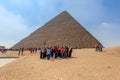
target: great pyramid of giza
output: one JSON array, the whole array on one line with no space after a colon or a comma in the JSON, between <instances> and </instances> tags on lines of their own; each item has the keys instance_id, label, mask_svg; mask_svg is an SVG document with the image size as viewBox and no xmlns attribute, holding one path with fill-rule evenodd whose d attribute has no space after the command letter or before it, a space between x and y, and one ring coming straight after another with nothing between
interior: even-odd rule
<instances>
[{"instance_id":1,"label":"great pyramid of giza","mask_svg":"<svg viewBox=\"0 0 120 80\"><path fill-rule=\"evenodd\" d=\"M80 24L66 11L64 11L58 15L44 25L32 33L27 37L22 40L12 47L10 48L14 49L23 48L21 47L28 48L38 48L46 46L44 47L50 47L58 45L61 46L80 47L78 48L90 48L95 47L96 44L102 44L94 37Z\"/></svg>"}]
</instances>

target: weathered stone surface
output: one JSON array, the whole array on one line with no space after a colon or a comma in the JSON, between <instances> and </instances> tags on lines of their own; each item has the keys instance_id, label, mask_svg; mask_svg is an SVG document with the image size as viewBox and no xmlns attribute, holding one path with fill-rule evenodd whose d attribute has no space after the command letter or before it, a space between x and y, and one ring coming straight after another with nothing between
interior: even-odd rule
<instances>
[{"instance_id":1,"label":"weathered stone surface","mask_svg":"<svg viewBox=\"0 0 120 80\"><path fill-rule=\"evenodd\" d=\"M26 48L37 47L37 48L47 46L45 47L49 46L53 46L57 45L62 46L67 46L83 48L90 48L96 46L94 45L100 43L97 39L92 36L84 27L83 29L83 26L76 21L67 11L63 11L63 12L59 14L59 15L54 18L38 29L32 33L27 37L22 40L11 48L13 49L17 49L22 47Z\"/></svg>"}]
</instances>

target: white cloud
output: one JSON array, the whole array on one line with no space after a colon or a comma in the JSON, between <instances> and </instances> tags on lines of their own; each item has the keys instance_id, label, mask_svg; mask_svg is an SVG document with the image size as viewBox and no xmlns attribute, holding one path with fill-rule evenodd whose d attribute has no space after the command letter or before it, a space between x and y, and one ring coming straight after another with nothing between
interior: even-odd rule
<instances>
[{"instance_id":1,"label":"white cloud","mask_svg":"<svg viewBox=\"0 0 120 80\"><path fill-rule=\"evenodd\" d=\"M23 20L22 16L18 15L16 15L6 10L4 7L0 6L0 45L5 45L3 46L9 47L14 46L12 45L16 43L16 41L17 41L26 36L27 36L30 31L29 30L28 26L24 24L24 18Z\"/></svg>"},{"instance_id":2,"label":"white cloud","mask_svg":"<svg viewBox=\"0 0 120 80\"><path fill-rule=\"evenodd\" d=\"M95 35L98 39L99 40L100 40L105 47L118 46L120 46L120 34L119 36L120 28L120 24L114 23L108 23L104 22L102 23L95 28L93 32L94 32L94 37Z\"/></svg>"}]
</instances>

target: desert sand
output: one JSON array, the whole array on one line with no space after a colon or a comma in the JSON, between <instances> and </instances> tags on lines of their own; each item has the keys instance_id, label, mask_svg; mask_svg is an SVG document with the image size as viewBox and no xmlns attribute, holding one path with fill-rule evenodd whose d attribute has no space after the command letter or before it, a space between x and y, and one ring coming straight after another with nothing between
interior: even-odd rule
<instances>
[{"instance_id":1,"label":"desert sand","mask_svg":"<svg viewBox=\"0 0 120 80\"><path fill-rule=\"evenodd\" d=\"M0 80L120 80L120 47L112 47L110 48L105 48L104 47L103 52L95 52L95 50L93 49L74 49L72 54L72 58L64 59L60 59L62 58L48 60L46 59L39 59L39 52L35 54L29 54L29 52L25 52L23 56L18 56L17 53L19 53L14 51L7 52L7 55L11 56L20 57L16 60L0 68Z\"/></svg>"}]
</instances>

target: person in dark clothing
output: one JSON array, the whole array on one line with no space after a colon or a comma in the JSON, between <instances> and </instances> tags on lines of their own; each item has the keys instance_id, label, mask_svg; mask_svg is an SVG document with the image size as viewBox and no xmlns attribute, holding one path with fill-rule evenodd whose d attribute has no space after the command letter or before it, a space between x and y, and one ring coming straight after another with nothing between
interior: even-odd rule
<instances>
[{"instance_id":1,"label":"person in dark clothing","mask_svg":"<svg viewBox=\"0 0 120 80\"><path fill-rule=\"evenodd\" d=\"M102 46L100 44L95 46L95 51L103 52L102 51Z\"/></svg>"},{"instance_id":2,"label":"person in dark clothing","mask_svg":"<svg viewBox=\"0 0 120 80\"><path fill-rule=\"evenodd\" d=\"M60 46L59 48L58 46L58 57L61 57L61 51L60 53L61 49Z\"/></svg>"},{"instance_id":3,"label":"person in dark clothing","mask_svg":"<svg viewBox=\"0 0 120 80\"><path fill-rule=\"evenodd\" d=\"M33 52L33 48L28 49L30 50L30 54L31 53Z\"/></svg>"},{"instance_id":4,"label":"person in dark clothing","mask_svg":"<svg viewBox=\"0 0 120 80\"><path fill-rule=\"evenodd\" d=\"M43 57L42 47L40 50L40 59L44 58Z\"/></svg>"},{"instance_id":5,"label":"person in dark clothing","mask_svg":"<svg viewBox=\"0 0 120 80\"><path fill-rule=\"evenodd\" d=\"M54 50L51 46L50 50L51 48L51 56L52 58L54 54Z\"/></svg>"},{"instance_id":6,"label":"person in dark clothing","mask_svg":"<svg viewBox=\"0 0 120 80\"><path fill-rule=\"evenodd\" d=\"M21 52L22 56L24 51L24 46L21 50L22 54Z\"/></svg>"},{"instance_id":7,"label":"person in dark clothing","mask_svg":"<svg viewBox=\"0 0 120 80\"><path fill-rule=\"evenodd\" d=\"M35 52L36 54L38 49L36 48L35 48Z\"/></svg>"},{"instance_id":8,"label":"person in dark clothing","mask_svg":"<svg viewBox=\"0 0 120 80\"><path fill-rule=\"evenodd\" d=\"M71 57L72 53L72 48L69 48L68 55L68 57Z\"/></svg>"},{"instance_id":9,"label":"person in dark clothing","mask_svg":"<svg viewBox=\"0 0 120 80\"><path fill-rule=\"evenodd\" d=\"M68 48L69 47L65 46L64 57L65 58L69 57L68 56Z\"/></svg>"}]
</instances>

